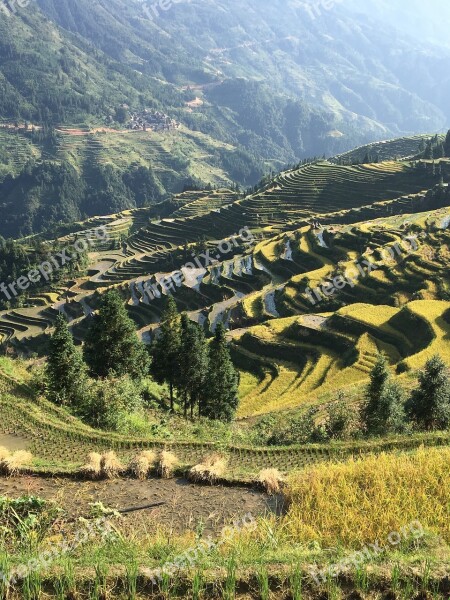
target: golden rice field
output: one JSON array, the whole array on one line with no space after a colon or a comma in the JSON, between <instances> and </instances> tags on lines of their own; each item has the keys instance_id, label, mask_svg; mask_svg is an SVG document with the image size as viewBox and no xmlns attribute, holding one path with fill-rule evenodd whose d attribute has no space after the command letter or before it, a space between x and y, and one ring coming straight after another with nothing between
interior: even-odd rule
<instances>
[{"instance_id":1,"label":"golden rice field","mask_svg":"<svg viewBox=\"0 0 450 600\"><path fill-rule=\"evenodd\" d=\"M292 474L289 479L287 495L290 506L283 524L295 540L304 542L317 541L324 547L334 547L339 544L349 547L359 548L363 545L377 540L384 541L391 532L398 532L413 521L419 521L426 531L450 542L450 448L436 449L422 448L415 452L399 454L384 454L355 459L339 464L324 463Z\"/></svg>"}]
</instances>

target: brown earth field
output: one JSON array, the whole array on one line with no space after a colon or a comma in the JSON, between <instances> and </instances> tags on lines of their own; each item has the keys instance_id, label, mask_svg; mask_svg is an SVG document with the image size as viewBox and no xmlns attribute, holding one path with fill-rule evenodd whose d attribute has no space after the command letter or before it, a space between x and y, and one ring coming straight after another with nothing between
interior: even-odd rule
<instances>
[{"instance_id":1,"label":"brown earth field","mask_svg":"<svg viewBox=\"0 0 450 600\"><path fill-rule=\"evenodd\" d=\"M181 533L187 530L193 530L201 526L207 533L217 533L226 524L232 523L235 518L241 518L249 512L255 517L281 510L281 500L269 497L259 491L246 488L232 487L194 485L183 479L150 479L143 481L131 479L122 479L98 481L77 481L60 478L50 478L28 475L23 475L16 478L0 479L0 495L17 498L23 495L34 495L53 501L65 511L64 518L70 519L90 516L91 503L101 502L105 507L118 510L129 509L138 509L124 515L128 525L132 524L136 526L153 523L166 526L175 532ZM164 505L153 508L141 508L164 501Z\"/></svg>"}]
</instances>

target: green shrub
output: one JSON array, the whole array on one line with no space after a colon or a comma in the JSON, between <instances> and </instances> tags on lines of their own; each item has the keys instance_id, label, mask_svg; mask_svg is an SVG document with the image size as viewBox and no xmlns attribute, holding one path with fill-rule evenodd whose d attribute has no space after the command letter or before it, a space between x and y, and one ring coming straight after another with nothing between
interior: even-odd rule
<instances>
[{"instance_id":1,"label":"green shrub","mask_svg":"<svg viewBox=\"0 0 450 600\"><path fill-rule=\"evenodd\" d=\"M85 389L81 391L77 411L84 420L94 427L107 430L116 431L120 429L122 420L132 414L137 414L142 410L143 404L140 385L136 384L129 376L117 377L111 375L102 380L89 380L86 384Z\"/></svg>"}]
</instances>

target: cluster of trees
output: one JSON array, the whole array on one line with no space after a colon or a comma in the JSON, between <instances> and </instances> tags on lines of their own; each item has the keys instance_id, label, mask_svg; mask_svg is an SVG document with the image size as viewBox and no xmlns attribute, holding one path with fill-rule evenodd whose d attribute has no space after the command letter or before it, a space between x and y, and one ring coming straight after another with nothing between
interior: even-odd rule
<instances>
[{"instance_id":1,"label":"cluster of trees","mask_svg":"<svg viewBox=\"0 0 450 600\"><path fill-rule=\"evenodd\" d=\"M72 277L77 273L86 268L88 263L86 253L79 253L75 259L58 269L54 269L52 273L48 275L49 281L42 280L29 289L23 290L16 286L11 290L8 285L16 281L20 277L35 269L45 261L49 260L59 249L56 244L51 245L36 238L27 241L27 245L0 236L0 283L2 287L0 291L0 309L6 309L23 306L30 294L34 296L51 285Z\"/></svg>"},{"instance_id":2,"label":"cluster of trees","mask_svg":"<svg viewBox=\"0 0 450 600\"><path fill-rule=\"evenodd\" d=\"M429 359L424 368L419 374L418 385L407 398L405 391L397 382L393 381L385 355L380 354L372 371L370 383L366 392L366 399L363 409L362 416L366 431L370 434L377 435L415 430L422 431L447 430L450 426L450 378L448 370L442 358L436 355Z\"/></svg>"},{"instance_id":3,"label":"cluster of trees","mask_svg":"<svg viewBox=\"0 0 450 600\"><path fill-rule=\"evenodd\" d=\"M437 159L446 157L450 157L450 130L449 130L444 141L443 141L436 135L426 144L425 148L422 148L423 152L423 158L428 159Z\"/></svg>"},{"instance_id":4,"label":"cluster of trees","mask_svg":"<svg viewBox=\"0 0 450 600\"><path fill-rule=\"evenodd\" d=\"M91 319L83 348L77 348L63 314L58 316L54 333L51 338L44 376L43 387L48 398L55 403L67 406L87 422L98 428L117 430L130 415L141 412L144 405L144 382L153 372L158 382L170 384L171 408L175 411L175 404L182 406L186 417L189 409L192 417L196 406L200 416L226 421L230 421L237 406L238 375L231 362L230 353L223 328L218 327L214 340L208 344L201 328L188 320L186 315L178 315L174 301L170 297L163 318L160 336L150 351L137 337L133 321L129 318L120 295L115 291L110 291L103 296L98 312Z\"/></svg>"},{"instance_id":5,"label":"cluster of trees","mask_svg":"<svg viewBox=\"0 0 450 600\"><path fill-rule=\"evenodd\" d=\"M152 373L157 383L168 383L170 394L170 408L174 410L176 391L178 403L186 416L190 413L192 419L195 413L216 420L231 421L238 404L238 394L239 376L233 365L222 323L217 326L214 339L208 344L203 328L189 320L186 314L179 315L174 299L169 296L162 318L160 335L152 349Z\"/></svg>"},{"instance_id":6,"label":"cluster of trees","mask_svg":"<svg viewBox=\"0 0 450 600\"><path fill-rule=\"evenodd\" d=\"M424 431L442 431L450 428L450 373L442 359L437 355L428 360L423 370L419 372L417 387L409 394L393 379L385 356L380 354L374 367L361 406L354 406L341 390L336 400L323 411L315 408L310 409L306 414L278 421L271 416L265 418L258 425L254 433L256 443L274 445L285 445L313 443L322 443L334 440L359 439L366 436L379 436L398 433L408 433Z\"/></svg>"},{"instance_id":7,"label":"cluster of trees","mask_svg":"<svg viewBox=\"0 0 450 600\"><path fill-rule=\"evenodd\" d=\"M165 190L158 178L151 169L137 165L131 165L126 169L120 170L110 165L86 165L81 173L68 162L57 163L52 161L44 161L40 163L29 161L18 176L8 175L0 184L0 193L4 207L4 217L0 225L0 234L10 237L18 237L46 231L52 232L57 224L76 222L91 216L115 213L127 209L151 205L161 201L166 197Z\"/></svg>"}]
</instances>

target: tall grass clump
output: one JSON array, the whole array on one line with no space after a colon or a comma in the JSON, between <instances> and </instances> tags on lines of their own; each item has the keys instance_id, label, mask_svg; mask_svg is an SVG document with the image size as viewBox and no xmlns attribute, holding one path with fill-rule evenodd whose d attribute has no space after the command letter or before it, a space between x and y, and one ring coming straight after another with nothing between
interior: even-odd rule
<instances>
[{"instance_id":1,"label":"tall grass clump","mask_svg":"<svg viewBox=\"0 0 450 600\"><path fill-rule=\"evenodd\" d=\"M450 448L438 449L422 448L412 453L371 455L360 459L353 459L341 464L321 464L290 476L286 492L289 507L284 526L295 539L307 541L319 540L324 544L335 546L339 543L349 547L357 547L371 540L385 539L393 532L399 532L414 521L419 521L426 531L450 540L450 521L443 507L450 506Z\"/></svg>"}]
</instances>

